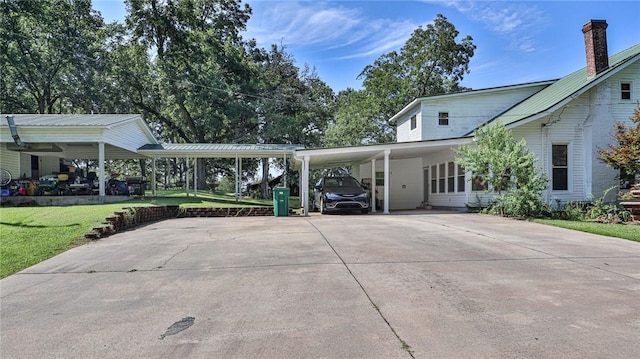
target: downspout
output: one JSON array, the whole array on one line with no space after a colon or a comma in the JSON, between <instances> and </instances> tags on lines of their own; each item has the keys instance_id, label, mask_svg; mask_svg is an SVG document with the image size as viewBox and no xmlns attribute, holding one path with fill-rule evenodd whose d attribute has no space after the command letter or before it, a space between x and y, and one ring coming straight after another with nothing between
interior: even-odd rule
<instances>
[{"instance_id":1,"label":"downspout","mask_svg":"<svg viewBox=\"0 0 640 359\"><path fill-rule=\"evenodd\" d=\"M12 116L6 116L12 138L17 146L26 150L29 146L21 140L17 132L17 129L14 121L14 117Z\"/></svg>"}]
</instances>

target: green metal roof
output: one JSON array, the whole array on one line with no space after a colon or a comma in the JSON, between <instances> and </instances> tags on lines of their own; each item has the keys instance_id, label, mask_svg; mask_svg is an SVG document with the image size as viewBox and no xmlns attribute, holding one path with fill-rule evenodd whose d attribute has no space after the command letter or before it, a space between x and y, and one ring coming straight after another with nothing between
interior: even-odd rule
<instances>
[{"instance_id":1,"label":"green metal roof","mask_svg":"<svg viewBox=\"0 0 640 359\"><path fill-rule=\"evenodd\" d=\"M609 58L609 67L605 70L593 76L588 77L586 67L564 77L489 121L500 121L506 126L532 117L546 112L562 102L587 90L593 86L614 73L623 66L629 64L633 59L637 59L640 54L640 43L632 47L610 57Z\"/></svg>"},{"instance_id":2,"label":"green metal roof","mask_svg":"<svg viewBox=\"0 0 640 359\"><path fill-rule=\"evenodd\" d=\"M165 144L150 145L146 145L140 148L140 150L155 150L178 151L246 151L261 150L290 151L298 149L304 149L304 145L288 144L222 144L200 143L163 143Z\"/></svg>"},{"instance_id":3,"label":"green metal roof","mask_svg":"<svg viewBox=\"0 0 640 359\"><path fill-rule=\"evenodd\" d=\"M139 148L137 152L152 157L183 157L190 156L206 158L219 158L246 157L255 157L288 155L293 154L295 150L304 149L304 145L292 144L221 144L199 143L165 143L163 144L148 144Z\"/></svg>"}]
</instances>

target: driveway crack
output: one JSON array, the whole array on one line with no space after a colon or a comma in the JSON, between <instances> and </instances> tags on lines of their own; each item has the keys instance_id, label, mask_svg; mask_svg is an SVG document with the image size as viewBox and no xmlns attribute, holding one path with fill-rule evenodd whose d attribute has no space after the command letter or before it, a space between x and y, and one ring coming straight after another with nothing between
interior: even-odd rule
<instances>
[{"instance_id":1,"label":"driveway crack","mask_svg":"<svg viewBox=\"0 0 640 359\"><path fill-rule=\"evenodd\" d=\"M344 267L346 268L350 275L358 285L372 306L391 331L401 344L401 348L407 352L411 358L415 359L411 346L404 340L400 336L392 325L382 312L378 306L373 300L365 288L355 275L349 266L346 262L333 246L323 233L308 219L306 219L309 224L319 233L324 240L341 262Z\"/></svg>"},{"instance_id":2,"label":"driveway crack","mask_svg":"<svg viewBox=\"0 0 640 359\"><path fill-rule=\"evenodd\" d=\"M172 260L177 256L183 253L191 247L191 246L201 242L192 242L194 243L190 243L185 247L179 251L175 253L170 257L162 264L161 265L154 268L154 270L162 269L165 266Z\"/></svg>"}]
</instances>

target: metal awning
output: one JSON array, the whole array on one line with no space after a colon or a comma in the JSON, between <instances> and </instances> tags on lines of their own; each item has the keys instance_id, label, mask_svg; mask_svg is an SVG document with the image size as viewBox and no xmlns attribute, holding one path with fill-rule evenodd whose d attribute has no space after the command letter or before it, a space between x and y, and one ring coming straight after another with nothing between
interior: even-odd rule
<instances>
[{"instance_id":1,"label":"metal awning","mask_svg":"<svg viewBox=\"0 0 640 359\"><path fill-rule=\"evenodd\" d=\"M296 150L304 149L304 145L288 144L219 144L197 143L182 143L178 144L168 143L162 144L150 144L140 147L137 152L143 155L154 158L178 158L182 157L199 158L268 158L288 156L293 156Z\"/></svg>"}]
</instances>

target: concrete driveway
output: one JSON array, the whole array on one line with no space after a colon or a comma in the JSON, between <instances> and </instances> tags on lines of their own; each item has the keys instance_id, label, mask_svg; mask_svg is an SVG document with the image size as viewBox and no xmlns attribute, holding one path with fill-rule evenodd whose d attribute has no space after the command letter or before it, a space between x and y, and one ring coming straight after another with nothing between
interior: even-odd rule
<instances>
[{"instance_id":1,"label":"concrete driveway","mask_svg":"<svg viewBox=\"0 0 640 359\"><path fill-rule=\"evenodd\" d=\"M564 230L536 224L488 216L430 211L387 215L333 215L329 216L177 219L156 223L77 248L0 281L1 358L444 358L640 358L640 243Z\"/></svg>"}]
</instances>

